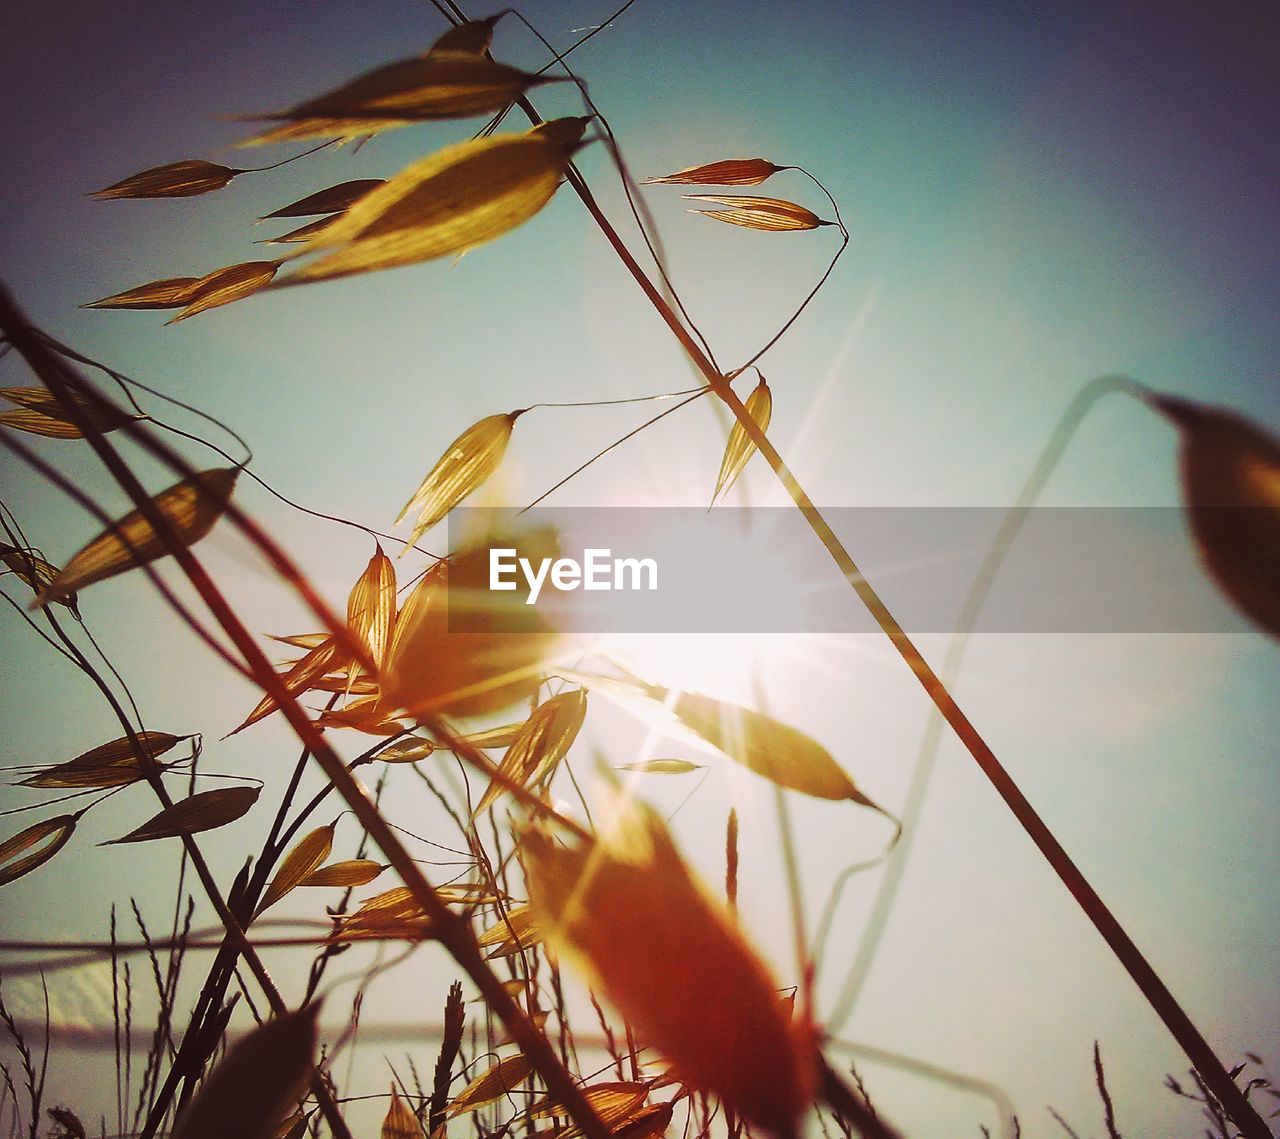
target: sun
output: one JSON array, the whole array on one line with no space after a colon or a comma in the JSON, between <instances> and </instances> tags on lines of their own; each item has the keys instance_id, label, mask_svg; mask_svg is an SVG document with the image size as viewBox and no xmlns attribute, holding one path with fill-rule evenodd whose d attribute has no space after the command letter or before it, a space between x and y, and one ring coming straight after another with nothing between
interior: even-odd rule
<instances>
[{"instance_id":1,"label":"sun","mask_svg":"<svg viewBox=\"0 0 1280 1139\"><path fill-rule=\"evenodd\" d=\"M809 575L799 571L772 523L783 513L767 510L727 511L711 526L704 511L682 510L660 512L660 525L647 537L647 547L670 581L670 594L655 610L653 624L631 623L600 635L598 649L626 661L643 678L667 687L751 703L766 674L812 655L814 634L822 631L821 595L803 584Z\"/></svg>"}]
</instances>

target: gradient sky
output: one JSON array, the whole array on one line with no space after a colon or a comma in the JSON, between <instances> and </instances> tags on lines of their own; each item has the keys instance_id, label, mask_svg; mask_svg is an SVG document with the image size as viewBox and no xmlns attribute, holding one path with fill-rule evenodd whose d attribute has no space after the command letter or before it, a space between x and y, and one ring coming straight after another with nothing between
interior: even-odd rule
<instances>
[{"instance_id":1,"label":"gradient sky","mask_svg":"<svg viewBox=\"0 0 1280 1139\"><path fill-rule=\"evenodd\" d=\"M819 505L1002 505L1011 501L1067 401L1093 375L1125 371L1161 389L1231 406L1280 429L1280 263L1275 122L1280 93L1280 15L1274 5L929 3L769 5L643 0L573 57L640 177L725 157L756 155L809 168L836 195L853 240L818 302L762 363L775 395L771 435ZM463 258L263 296L163 329L163 315L80 311L77 304L153 279L263 256L251 219L333 181L382 176L470 130L472 123L424 126L238 181L214 196L174 202L95 202L84 194L144 168L190 156L248 165L284 155L230 147L247 130L224 117L283 106L429 44L444 23L426 3L160 5L132 1L24 6L0 17L5 152L3 277L38 323L84 352L228 420L255 445L257 473L303 503L385 527L443 446L479 417L537 401L613 398L690 387L694 381L660 324L567 191L524 228ZM1255 1050L1280 1068L1277 757L1279 649L1263 636L1004 636L976 640L959 687L961 703L1228 1064ZM1051 1103L1084 1134L1101 1129L1089 1050L1100 1039L1126 1135L1194 1134L1195 1118L1159 1085L1186 1063L959 747L947 743L893 926L845 1037L989 1080L1013 1097L1029 1139L1061 1133L1044 1108ZM765 661L770 710L822 740L874 799L900 805L927 710L909 675L877 638L848 637L777 651ZM254 697L183 633L138 581L97 586L84 609L134 687L151 727L206 733L210 769L269 777L292 764L287 733L272 723L218 745ZM834 232L760 235L685 215L677 189L650 192L677 286L724 364L748 357L806 293L834 249ZM153 877L159 848L92 849L149 814L140 797L119 797L56 862L0 895L6 935L100 935L107 897L164 897ZM1165 423L1119 397L1094 409L1045 497L1057 505L1168 505L1177 502L1175 441ZM714 882L729 803L744 815L744 918L784 975L791 969L769 796L758 782L717 768L674 824L681 841ZM1 705L10 761L65 758L118 733L91 693L11 618ZM560 492L559 503L705 504L724 437L704 405L657 425ZM528 500L644 417L644 408L543 411L521 420L503 477L510 501ZM868 1085L887 1115L915 1137L974 1135L995 1116L980 1099L865 1063ZM847 807L796 803L807 904L815 915L838 868L877 851L883 829ZM370 553L363 536L289 512L248 487L243 494L338 602ZM219 532L204 547L257 630L301 632L299 611L234 538ZM4 496L52 560L63 560L97 529L3 456ZM546 0L520 8L559 47L609 14L593 0ZM830 1005L874 890L870 876L851 887L819 994ZM113 509L123 502L75 445L40 445ZM619 764L643 741L643 730L602 708L596 737ZM494 43L500 60L540 65L537 43L508 18ZM622 217L603 147L588 148L581 164L613 216ZM746 699L746 675L709 654L703 686ZM257 824L248 818L213 853L229 877ZM434 966L422 980L422 1015L435 1016L451 973ZM824 205L798 174L757 191ZM556 87L536 100L546 114L577 112L570 90ZM404 1018L403 1000L373 988L371 1016ZM664 782L641 792L670 811L688 787ZM746 476L758 502L782 501L763 468ZM75 1087L73 1066L55 1055L54 1087ZM86 979L83 1015L110 1021ZM921 645L938 662L946 645L935 636ZM6 361L4 384L30 382Z\"/></svg>"}]
</instances>

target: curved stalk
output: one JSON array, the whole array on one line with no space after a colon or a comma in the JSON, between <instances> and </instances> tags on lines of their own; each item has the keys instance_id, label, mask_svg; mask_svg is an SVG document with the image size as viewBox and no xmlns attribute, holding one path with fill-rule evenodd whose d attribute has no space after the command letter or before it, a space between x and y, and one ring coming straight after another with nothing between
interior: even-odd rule
<instances>
[{"instance_id":1,"label":"curved stalk","mask_svg":"<svg viewBox=\"0 0 1280 1139\"><path fill-rule=\"evenodd\" d=\"M1118 392L1134 394L1142 389L1126 376L1105 375L1092 380L1079 392L1063 414L998 531L968 591L953 634L948 643L941 674L945 685L955 685L969 639L991 586L1027 516L1084 417L1101 397ZM902 840L892 851L873 900L872 907L827 1027L832 1032L838 1032L852 1013L868 975L887 924L905 870L936 762L945 721L935 712L930 715L920 745L902 813ZM840 882L828 906L828 914L834 913ZM818 944L818 955L822 952L825 936Z\"/></svg>"},{"instance_id":2,"label":"curved stalk","mask_svg":"<svg viewBox=\"0 0 1280 1139\"><path fill-rule=\"evenodd\" d=\"M1135 983L1157 1015L1247 1139L1273 1139L1271 1132L1180 1004L1039 815L866 578L764 432L757 425L726 379L712 364L636 262L579 175L571 170L567 179L608 242L704 378L709 388L721 399L759 451L841 573L945 720ZM534 124L543 120L524 97L518 103Z\"/></svg>"}]
</instances>

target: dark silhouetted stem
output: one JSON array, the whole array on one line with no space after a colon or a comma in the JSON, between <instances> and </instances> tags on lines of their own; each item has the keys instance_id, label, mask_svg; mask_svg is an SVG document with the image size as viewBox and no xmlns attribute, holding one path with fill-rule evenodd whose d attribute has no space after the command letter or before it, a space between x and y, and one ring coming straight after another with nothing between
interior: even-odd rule
<instances>
[{"instance_id":1,"label":"dark silhouetted stem","mask_svg":"<svg viewBox=\"0 0 1280 1139\"><path fill-rule=\"evenodd\" d=\"M68 418L76 424L89 444L181 566L223 628L235 641L238 622L200 565L153 502L130 469L73 397L88 390L91 398L95 393L52 351L25 318L6 288L0 286L0 327L39 378L62 403ZM228 906L195 840L187 833L181 839L204 890L238 952L242 956L277 1015L288 1009L260 957L248 942L242 927ZM152 757L139 740L135 729L113 698L108 695L153 790L166 809L174 806ZM322 1076L316 1071L310 1083L328 1125L338 1139L353 1139ZM266 672L275 675L262 657ZM246 630L244 637L253 646ZM253 659L245 658L254 667Z\"/></svg>"},{"instance_id":2,"label":"dark silhouetted stem","mask_svg":"<svg viewBox=\"0 0 1280 1139\"><path fill-rule=\"evenodd\" d=\"M859 1095L850 1089L823 1057L819 1062L820 1096L833 1110L858 1129L861 1134L868 1139L902 1139L899 1133L874 1114Z\"/></svg>"},{"instance_id":3,"label":"dark silhouetted stem","mask_svg":"<svg viewBox=\"0 0 1280 1139\"><path fill-rule=\"evenodd\" d=\"M486 1003L527 1056L553 1096L589 1139L610 1139L610 1134L546 1039L505 989L482 955L467 920L448 909L373 802L282 682L253 638L199 562L179 538L114 447L86 417L72 394L94 398L97 393L38 336L5 288L0 285L0 328L62 403L100 459L165 545L267 695L271 696L291 726L431 920L433 935L467 974ZM366 662L368 653L352 637L344 622L331 613L305 576L277 544L242 512L229 504L226 512L324 623L353 660ZM206 882L218 913L277 1012L285 1011L282 1000L211 879ZM494 765L476 749L457 739L439 719L423 718L427 728L453 750L484 769L494 771ZM190 471L179 457L135 422L123 427L131 437L177 470ZM319 1075L311 1083L335 1137L351 1137Z\"/></svg>"},{"instance_id":4,"label":"dark silhouetted stem","mask_svg":"<svg viewBox=\"0 0 1280 1139\"><path fill-rule=\"evenodd\" d=\"M1156 972L1054 836L865 577L763 431L759 428L727 381L706 356L628 250L577 171L570 168L568 180L612 248L714 392L725 403L752 443L756 446L846 580L922 686L928 696L1111 949L1246 1139L1274 1139L1269 1129ZM526 98L518 103L534 123L542 120Z\"/></svg>"}]
</instances>

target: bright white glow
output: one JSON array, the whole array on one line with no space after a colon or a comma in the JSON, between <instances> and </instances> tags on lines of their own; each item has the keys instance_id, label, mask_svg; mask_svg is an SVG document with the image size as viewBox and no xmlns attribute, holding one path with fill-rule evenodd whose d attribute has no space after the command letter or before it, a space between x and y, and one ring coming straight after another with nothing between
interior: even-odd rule
<instances>
[{"instance_id":1,"label":"bright white glow","mask_svg":"<svg viewBox=\"0 0 1280 1139\"><path fill-rule=\"evenodd\" d=\"M720 578L723 593L743 610L743 627L751 628L751 608L767 597L771 613L784 633L639 633L609 634L601 639L599 647L628 661L641 676L667 687L700 692L751 703L753 691L762 674L787 661L794 662L814 639L802 632L808 622L811 630L813 598L799 596L789 575L786 560L763 526L727 535L719 528L708 542L707 530L693 531L674 527L662 535L653 550L659 565L664 563L664 548L671 548L671 561L687 556L691 543L697 542L699 560Z\"/></svg>"}]
</instances>

